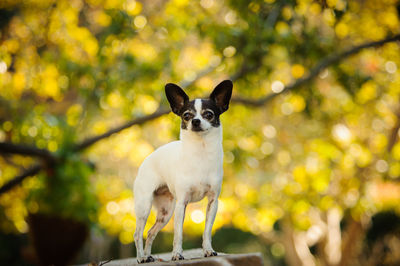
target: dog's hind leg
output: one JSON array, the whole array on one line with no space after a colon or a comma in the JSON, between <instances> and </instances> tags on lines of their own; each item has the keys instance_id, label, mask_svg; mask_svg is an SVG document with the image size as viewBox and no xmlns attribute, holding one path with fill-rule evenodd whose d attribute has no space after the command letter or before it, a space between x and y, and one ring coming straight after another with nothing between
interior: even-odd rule
<instances>
[{"instance_id":1,"label":"dog's hind leg","mask_svg":"<svg viewBox=\"0 0 400 266\"><path fill-rule=\"evenodd\" d=\"M134 234L134 238L137 252L137 259L139 263L146 262L146 258L144 254L143 245L143 234L146 223L149 213L151 209L151 198L149 203L145 202L142 202L138 204L137 205L135 201L136 224L136 229Z\"/></svg>"},{"instance_id":2,"label":"dog's hind leg","mask_svg":"<svg viewBox=\"0 0 400 266\"><path fill-rule=\"evenodd\" d=\"M157 211L157 215L156 222L148 232L145 246L145 250L144 252L145 256L151 257L151 250L152 244L156 236L159 232L168 222L172 216L175 208L175 199L166 186L161 187L154 192L154 197L153 204Z\"/></svg>"},{"instance_id":3,"label":"dog's hind leg","mask_svg":"<svg viewBox=\"0 0 400 266\"><path fill-rule=\"evenodd\" d=\"M135 198L135 202L134 206L135 208L136 222L136 229L134 234L134 238L136 247L137 255L137 261L140 263L152 261L147 259L144 254L143 245L143 234L147 219L151 210L152 203L153 199L153 190L149 190L142 185L145 183L141 183L139 179L138 181L139 175L135 181L134 194Z\"/></svg>"}]
</instances>

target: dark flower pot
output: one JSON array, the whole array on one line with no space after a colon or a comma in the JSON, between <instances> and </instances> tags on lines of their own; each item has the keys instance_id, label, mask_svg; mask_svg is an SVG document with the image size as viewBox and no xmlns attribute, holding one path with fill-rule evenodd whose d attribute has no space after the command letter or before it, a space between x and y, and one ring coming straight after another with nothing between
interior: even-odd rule
<instances>
[{"instance_id":1,"label":"dark flower pot","mask_svg":"<svg viewBox=\"0 0 400 266\"><path fill-rule=\"evenodd\" d=\"M40 264L45 265L67 265L74 259L78 252L82 247L88 234L88 227L83 223L67 218L43 214L29 214L28 219L30 240L33 246Z\"/></svg>"}]
</instances>

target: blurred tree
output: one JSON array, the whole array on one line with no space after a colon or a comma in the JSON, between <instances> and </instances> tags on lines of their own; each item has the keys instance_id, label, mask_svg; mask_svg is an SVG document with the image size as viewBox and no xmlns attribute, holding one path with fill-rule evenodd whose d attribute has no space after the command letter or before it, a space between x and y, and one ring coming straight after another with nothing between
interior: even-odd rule
<instances>
[{"instance_id":1,"label":"blurred tree","mask_svg":"<svg viewBox=\"0 0 400 266\"><path fill-rule=\"evenodd\" d=\"M177 138L179 130L178 118L168 114L163 89L165 82L178 82L189 89L189 95L206 95L219 80L230 77L236 81L232 109L224 115L225 178L219 211L214 230L227 225L257 235L270 246L270 255L283 257L289 265L354 265L367 262L360 259L366 250L360 247L373 214L390 209L398 214L400 164L399 121L400 74L398 1L391 0L273 1L159 0L155 1L115 0L31 1L7 0L0 3L0 149L4 156L0 158L0 204L3 211L0 226L3 232L27 232L26 216L50 207L45 204L60 202L61 197L52 202L42 195L38 198L26 198L44 187L51 172L78 169L76 177L68 173L56 175L65 180L83 180L82 194L89 199L93 192L100 205L95 215L83 215L93 224L118 237L122 244L132 243L135 220L133 215L131 187L137 168L143 159L158 146ZM204 201L189 207L185 233L199 236L204 225L204 217L198 210L204 207ZM97 166L91 175L86 160ZM64 210L67 214L73 209L67 200ZM90 204L81 206L83 210L92 208ZM68 192L68 186L59 193Z\"/></svg>"}]
</instances>

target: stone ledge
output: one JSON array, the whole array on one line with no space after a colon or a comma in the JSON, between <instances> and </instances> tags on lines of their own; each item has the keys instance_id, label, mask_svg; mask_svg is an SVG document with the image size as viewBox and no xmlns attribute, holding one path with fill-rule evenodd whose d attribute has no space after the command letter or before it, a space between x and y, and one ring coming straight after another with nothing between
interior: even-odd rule
<instances>
[{"instance_id":1,"label":"stone ledge","mask_svg":"<svg viewBox=\"0 0 400 266\"><path fill-rule=\"evenodd\" d=\"M142 264L138 264L135 258L131 258L118 260L114 260L107 262L101 262L97 264L84 264L87 265L99 265L110 266L123 266L140 265L144 266L151 265L172 265L209 266L263 266L263 261L262 257L260 253L236 254L229 254L219 253L219 255L215 257L211 257L205 258L201 249L193 249L182 252L186 260L178 261L170 261L171 257L171 253L165 253L152 255L156 260L155 262Z\"/></svg>"}]
</instances>

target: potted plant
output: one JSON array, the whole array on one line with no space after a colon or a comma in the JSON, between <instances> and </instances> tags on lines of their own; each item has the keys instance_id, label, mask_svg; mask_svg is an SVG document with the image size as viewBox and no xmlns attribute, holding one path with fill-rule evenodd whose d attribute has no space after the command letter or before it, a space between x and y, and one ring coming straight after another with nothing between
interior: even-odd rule
<instances>
[{"instance_id":1,"label":"potted plant","mask_svg":"<svg viewBox=\"0 0 400 266\"><path fill-rule=\"evenodd\" d=\"M59 152L58 160L45 171L39 175L40 185L36 188L30 191L27 204L36 206L36 211L29 213L27 221L29 225L29 236L38 260L40 264L47 265L65 265L71 262L71 261L82 247L89 232L89 226L96 220L97 201L92 189L89 178L93 172L94 167L84 161L79 154L70 152Z\"/></svg>"}]
</instances>

